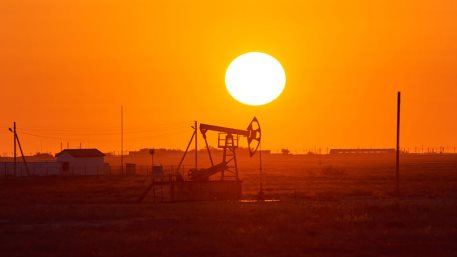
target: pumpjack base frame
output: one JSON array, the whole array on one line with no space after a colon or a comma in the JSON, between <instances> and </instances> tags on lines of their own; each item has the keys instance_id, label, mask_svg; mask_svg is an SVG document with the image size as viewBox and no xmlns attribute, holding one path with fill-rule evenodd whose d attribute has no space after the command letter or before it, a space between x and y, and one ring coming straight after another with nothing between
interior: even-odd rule
<instances>
[{"instance_id":1,"label":"pumpjack base frame","mask_svg":"<svg viewBox=\"0 0 457 257\"><path fill-rule=\"evenodd\" d=\"M176 201L197 201L220 200L240 200L242 195L242 181L236 180L231 181L227 180L222 181L220 180L215 180L213 181L183 181L176 184L174 196Z\"/></svg>"}]
</instances>

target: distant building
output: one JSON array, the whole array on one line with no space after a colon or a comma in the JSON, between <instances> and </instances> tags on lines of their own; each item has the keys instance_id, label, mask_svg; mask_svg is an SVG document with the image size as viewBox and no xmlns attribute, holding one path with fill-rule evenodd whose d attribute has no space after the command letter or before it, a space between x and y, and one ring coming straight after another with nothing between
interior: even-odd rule
<instances>
[{"instance_id":1,"label":"distant building","mask_svg":"<svg viewBox=\"0 0 457 257\"><path fill-rule=\"evenodd\" d=\"M77 175L98 175L105 174L108 168L104 161L104 154L97 149L66 149L56 154L57 162L62 164L62 172L65 173Z\"/></svg>"},{"instance_id":2,"label":"distant building","mask_svg":"<svg viewBox=\"0 0 457 257\"><path fill-rule=\"evenodd\" d=\"M393 149L390 148L386 149L332 149L330 150L330 154L392 154L396 153L396 150L392 148Z\"/></svg>"}]
</instances>

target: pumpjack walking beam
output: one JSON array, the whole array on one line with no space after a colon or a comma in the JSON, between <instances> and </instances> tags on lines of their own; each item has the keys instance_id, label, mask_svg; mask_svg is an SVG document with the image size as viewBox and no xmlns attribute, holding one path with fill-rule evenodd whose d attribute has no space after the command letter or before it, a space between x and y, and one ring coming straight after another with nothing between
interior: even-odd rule
<instances>
[{"instance_id":1,"label":"pumpjack walking beam","mask_svg":"<svg viewBox=\"0 0 457 257\"><path fill-rule=\"evenodd\" d=\"M244 136L247 137L249 149L250 156L252 157L256 152L258 150L261 138L261 133L260 124L255 116L248 126L246 130L237 129L218 126L200 123L200 130L206 143L207 148L208 146L206 136L206 131L214 131L234 135Z\"/></svg>"}]
</instances>

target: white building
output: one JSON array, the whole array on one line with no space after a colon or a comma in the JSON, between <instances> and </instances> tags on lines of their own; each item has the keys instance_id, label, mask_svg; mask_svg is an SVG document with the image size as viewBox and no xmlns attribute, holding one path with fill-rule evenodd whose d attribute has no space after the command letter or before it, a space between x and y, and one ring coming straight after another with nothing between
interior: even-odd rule
<instances>
[{"instance_id":1,"label":"white building","mask_svg":"<svg viewBox=\"0 0 457 257\"><path fill-rule=\"evenodd\" d=\"M108 170L108 166L104 163L104 154L97 149L66 149L57 154L56 153L57 162L62 164L62 174L79 175L100 175L107 174Z\"/></svg>"}]
</instances>

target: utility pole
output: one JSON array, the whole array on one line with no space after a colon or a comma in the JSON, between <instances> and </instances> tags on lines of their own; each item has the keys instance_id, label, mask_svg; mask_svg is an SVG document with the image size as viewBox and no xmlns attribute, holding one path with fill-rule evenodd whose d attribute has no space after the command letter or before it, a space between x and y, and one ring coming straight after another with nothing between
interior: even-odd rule
<instances>
[{"instance_id":1,"label":"utility pole","mask_svg":"<svg viewBox=\"0 0 457 257\"><path fill-rule=\"evenodd\" d=\"M397 126L396 145L396 193L398 197L400 194L399 183L400 163L400 110L401 96L401 92L399 91L397 95Z\"/></svg>"},{"instance_id":2,"label":"utility pole","mask_svg":"<svg viewBox=\"0 0 457 257\"><path fill-rule=\"evenodd\" d=\"M124 172L123 157L123 106L121 106L121 174L125 173Z\"/></svg>"},{"instance_id":3,"label":"utility pole","mask_svg":"<svg viewBox=\"0 0 457 257\"><path fill-rule=\"evenodd\" d=\"M17 141L16 138L17 137L16 130L16 122L14 122L13 125L14 142L14 173L16 177L17 167L17 152L16 148L17 150L16 141Z\"/></svg>"},{"instance_id":4,"label":"utility pole","mask_svg":"<svg viewBox=\"0 0 457 257\"><path fill-rule=\"evenodd\" d=\"M198 144L197 146L198 132L197 121L194 121L195 137L195 168L196 172L198 168Z\"/></svg>"},{"instance_id":5,"label":"utility pole","mask_svg":"<svg viewBox=\"0 0 457 257\"><path fill-rule=\"evenodd\" d=\"M31 176L30 175L27 163L21 146L19 139L17 135L16 126L16 122L14 122L13 125L13 129L9 128L9 131L13 133L14 135L14 171L16 176L17 174L17 153L16 155L17 149L16 144L18 145L21 153L22 159L24 163L26 170L27 176Z\"/></svg>"},{"instance_id":6,"label":"utility pole","mask_svg":"<svg viewBox=\"0 0 457 257\"><path fill-rule=\"evenodd\" d=\"M259 174L260 186L258 198L263 201L264 199L263 183L263 179L262 160L262 151L261 144L259 141Z\"/></svg>"}]
</instances>

